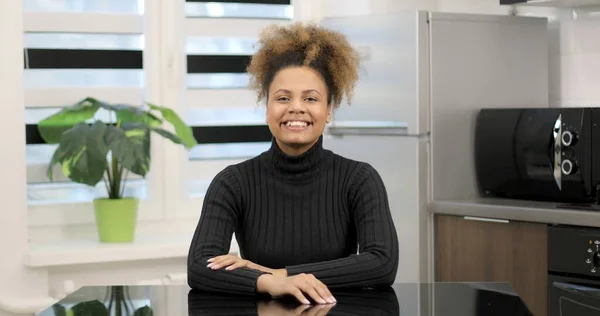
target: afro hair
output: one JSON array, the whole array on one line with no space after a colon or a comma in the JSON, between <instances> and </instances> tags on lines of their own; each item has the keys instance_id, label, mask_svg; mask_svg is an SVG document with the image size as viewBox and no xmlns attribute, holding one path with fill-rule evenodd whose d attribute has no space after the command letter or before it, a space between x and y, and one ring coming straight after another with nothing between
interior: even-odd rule
<instances>
[{"instance_id":1,"label":"afro hair","mask_svg":"<svg viewBox=\"0 0 600 316\"><path fill-rule=\"evenodd\" d=\"M351 103L353 92L358 76L358 71L360 60L358 52L353 48L344 35L338 32L326 29L314 24L304 24L299 22L285 26L273 25L266 28L261 32L258 42L259 47L257 51L252 57L247 69L250 76L250 87L257 92L259 103L268 97L269 86L279 70L289 67L309 66L319 72L325 82L328 89L328 103L335 108L339 107L345 94L348 105Z\"/></svg>"}]
</instances>

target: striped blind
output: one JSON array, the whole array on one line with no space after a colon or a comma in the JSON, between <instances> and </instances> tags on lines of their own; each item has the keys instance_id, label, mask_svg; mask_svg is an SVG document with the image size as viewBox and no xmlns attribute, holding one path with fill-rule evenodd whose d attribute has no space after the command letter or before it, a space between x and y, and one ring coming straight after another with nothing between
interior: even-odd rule
<instances>
[{"instance_id":1,"label":"striped blind","mask_svg":"<svg viewBox=\"0 0 600 316\"><path fill-rule=\"evenodd\" d=\"M265 123L265 110L263 106L256 103L256 94L248 89L249 77L246 72L246 68L256 48L255 43L261 30L269 24L289 24L293 19L293 7L290 0L224 0L207 2L188 0L185 4L185 31L186 79L187 88L184 99L187 121L194 126L194 133L200 144L189 153L189 162L185 174L188 192L191 197L201 198L213 177L226 166L252 157L267 149L270 144L271 135Z\"/></svg>"},{"instance_id":2,"label":"striped blind","mask_svg":"<svg viewBox=\"0 0 600 316\"><path fill-rule=\"evenodd\" d=\"M145 73L144 68L144 0L23 0L24 16L24 80L26 112L28 204L89 202L96 196L105 195L103 182L96 189L70 182L60 171L60 166L56 167L54 182L50 182L46 175L46 168L57 145L44 144L37 131L36 123L47 116L90 95L111 102L138 104L144 100ZM146 182L132 175L125 193L143 198L146 190ZM111 120L107 112L99 112L98 117L106 121Z\"/></svg>"},{"instance_id":3,"label":"striped blind","mask_svg":"<svg viewBox=\"0 0 600 316\"><path fill-rule=\"evenodd\" d=\"M24 0L25 55L24 66L27 142L28 192L29 204L88 202L97 196L104 195L102 183L95 189L70 182L57 170L58 181L50 183L46 176L46 167L56 146L44 144L37 132L37 121L87 96L93 96L107 101L137 104L147 99L152 89L164 89L161 76L152 76L152 67L163 67L168 61L150 62L148 55L164 59L168 57L149 53L148 40L160 41L161 36L147 34L148 26L157 23L153 18L165 19L168 13L156 12L149 18L145 5L154 1L134 0ZM196 198L201 198L214 175L226 166L252 157L267 149L270 144L271 135L265 123L264 106L256 104L256 95L248 89L249 78L245 70L255 49L254 45L261 30L269 24L287 25L294 19L291 0L228 0L204 1L186 0L183 5L184 11L182 18L184 34L170 34L166 36L183 36L182 47L177 49L185 55L185 79L182 87L183 95L176 109L192 127L199 144L187 154L187 165L164 163L166 175L179 174L185 199L189 198L195 215L198 211ZM133 175L126 190L127 194L144 198L157 195L152 183ZM107 113L99 112L98 117L110 121ZM147 82L151 80L155 82L150 89ZM167 45L160 42L153 47Z\"/></svg>"}]
</instances>

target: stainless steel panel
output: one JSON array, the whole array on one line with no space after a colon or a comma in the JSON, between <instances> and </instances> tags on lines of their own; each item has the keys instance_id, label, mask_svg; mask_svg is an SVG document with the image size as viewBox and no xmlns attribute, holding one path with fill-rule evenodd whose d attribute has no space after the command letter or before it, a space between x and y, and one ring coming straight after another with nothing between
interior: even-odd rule
<instances>
[{"instance_id":1,"label":"stainless steel panel","mask_svg":"<svg viewBox=\"0 0 600 316\"><path fill-rule=\"evenodd\" d=\"M366 121L348 121L344 122L336 122L327 128L327 133L334 136L353 135L362 135L367 136L371 135L394 136L403 136L408 135L408 124L404 122L388 122Z\"/></svg>"},{"instance_id":2,"label":"stainless steel panel","mask_svg":"<svg viewBox=\"0 0 600 316\"><path fill-rule=\"evenodd\" d=\"M355 89L351 106L345 102L334 114L334 121L356 121L360 120L375 121L403 121L407 123L408 133L417 134L428 131L427 113L420 111L428 108L428 71L422 68L428 65L428 52L422 50L428 48L422 44L427 42L427 16L426 12L409 11L391 14L377 14L361 16L325 18L321 23L323 26L343 33L363 57L358 82Z\"/></svg>"},{"instance_id":3,"label":"stainless steel panel","mask_svg":"<svg viewBox=\"0 0 600 316\"><path fill-rule=\"evenodd\" d=\"M498 219L481 217L465 216L464 215L464 219L467 220L476 221L487 222L500 223L504 223L506 224L511 223L508 220Z\"/></svg>"}]
</instances>

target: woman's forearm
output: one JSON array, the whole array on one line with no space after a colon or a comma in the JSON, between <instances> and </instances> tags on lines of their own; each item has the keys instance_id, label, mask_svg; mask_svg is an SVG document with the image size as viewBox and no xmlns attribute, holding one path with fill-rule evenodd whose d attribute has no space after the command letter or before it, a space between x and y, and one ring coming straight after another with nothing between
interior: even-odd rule
<instances>
[{"instance_id":1,"label":"woman's forearm","mask_svg":"<svg viewBox=\"0 0 600 316\"><path fill-rule=\"evenodd\" d=\"M231 241L237 219L239 189L234 175L226 168L214 178L205 195L201 216L190 246L187 268L188 285L195 289L225 293L244 294L256 294L256 281L259 276L267 272L249 268L241 268L229 272L224 269L216 270L210 268L208 260L217 256L227 254L230 248Z\"/></svg>"}]
</instances>

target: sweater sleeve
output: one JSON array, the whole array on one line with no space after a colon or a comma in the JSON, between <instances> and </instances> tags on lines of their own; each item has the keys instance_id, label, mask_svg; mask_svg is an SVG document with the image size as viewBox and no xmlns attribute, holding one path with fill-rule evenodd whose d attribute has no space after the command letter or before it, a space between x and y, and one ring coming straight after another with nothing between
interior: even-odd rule
<instances>
[{"instance_id":1,"label":"sweater sleeve","mask_svg":"<svg viewBox=\"0 0 600 316\"><path fill-rule=\"evenodd\" d=\"M312 274L330 288L363 287L389 286L394 283L398 265L398 242L396 230L392 219L386 190L380 176L370 164L364 164L358 172L354 184L349 187L349 206L352 212L359 246L359 252L344 258L327 261L297 265L286 267L289 276L303 273Z\"/></svg>"},{"instance_id":2,"label":"sweater sleeve","mask_svg":"<svg viewBox=\"0 0 600 316\"><path fill-rule=\"evenodd\" d=\"M187 262L187 277L188 285L194 289L219 293L242 294L255 294L257 278L265 272L252 269L244 268L228 271L223 269L213 270L207 267L207 260L216 256L228 254L233 234L237 223L240 210L240 192L239 185L232 171L227 167L215 176L206 193L203 204L201 215L190 246Z\"/></svg>"}]
</instances>

